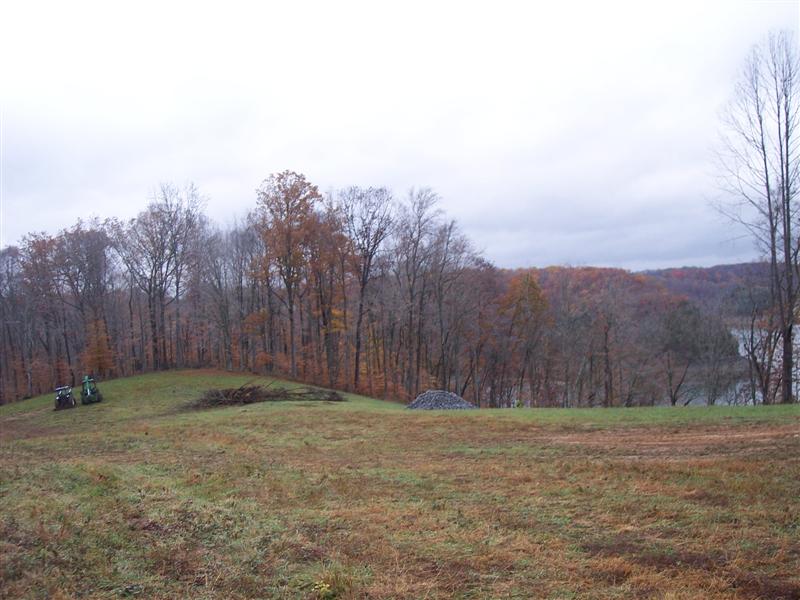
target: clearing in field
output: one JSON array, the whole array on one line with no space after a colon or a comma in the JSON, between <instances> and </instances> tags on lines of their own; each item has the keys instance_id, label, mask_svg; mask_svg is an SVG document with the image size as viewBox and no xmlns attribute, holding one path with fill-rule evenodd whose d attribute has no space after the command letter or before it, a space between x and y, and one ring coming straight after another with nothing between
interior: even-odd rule
<instances>
[{"instance_id":1,"label":"clearing in field","mask_svg":"<svg viewBox=\"0 0 800 600\"><path fill-rule=\"evenodd\" d=\"M800 598L800 410L797 406L675 409L407 411L400 405L349 395L346 402L274 402L201 410L183 408L209 387L237 387L253 377L190 371L155 374L102 383L104 403L53 413L51 396L0 407L0 592L2 598L632 598Z\"/></svg>"}]
</instances>

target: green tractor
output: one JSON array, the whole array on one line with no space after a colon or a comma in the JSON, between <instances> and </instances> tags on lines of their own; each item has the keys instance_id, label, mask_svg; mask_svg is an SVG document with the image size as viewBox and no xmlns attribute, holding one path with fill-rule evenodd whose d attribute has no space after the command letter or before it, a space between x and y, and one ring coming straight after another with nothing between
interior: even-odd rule
<instances>
[{"instance_id":1,"label":"green tractor","mask_svg":"<svg viewBox=\"0 0 800 600\"><path fill-rule=\"evenodd\" d=\"M100 402L104 398L97 387L94 377L87 375L85 375L82 382L81 399L81 403L85 405Z\"/></svg>"}]
</instances>

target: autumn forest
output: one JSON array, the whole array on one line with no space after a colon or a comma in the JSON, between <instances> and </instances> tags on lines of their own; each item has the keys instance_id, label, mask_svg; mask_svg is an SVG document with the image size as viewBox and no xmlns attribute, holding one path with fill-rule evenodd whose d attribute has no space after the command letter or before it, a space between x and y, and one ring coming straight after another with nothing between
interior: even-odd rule
<instances>
[{"instance_id":1,"label":"autumn forest","mask_svg":"<svg viewBox=\"0 0 800 600\"><path fill-rule=\"evenodd\" d=\"M405 401L427 388L449 389L482 406L624 406L732 402L773 402L777 378L763 371L773 367L776 341L760 326L758 277L741 277L720 293L694 294L680 290L681 274L637 274L615 269L565 267L508 271L489 264L437 206L437 194L428 188L413 189L399 199L389 189L350 187L324 196L303 175L287 171L269 176L258 189L255 205L244 222L222 230L203 215L203 198L194 186L161 185L145 210L132 220L81 221L53 236L33 233L0 254L0 396L3 403L49 391L56 385L76 383L85 372L104 378L172 368L202 367L275 374L301 381Z\"/></svg>"}]
</instances>

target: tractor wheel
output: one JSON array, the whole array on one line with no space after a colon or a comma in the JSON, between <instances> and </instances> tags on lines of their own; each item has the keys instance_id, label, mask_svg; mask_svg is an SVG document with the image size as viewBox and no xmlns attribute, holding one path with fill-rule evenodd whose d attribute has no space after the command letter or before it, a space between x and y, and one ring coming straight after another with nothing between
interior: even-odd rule
<instances>
[{"instance_id":1,"label":"tractor wheel","mask_svg":"<svg viewBox=\"0 0 800 600\"><path fill-rule=\"evenodd\" d=\"M62 399L57 398L55 401L55 410L62 410L66 409L75 408L77 404L74 395L70 394L68 397L60 398Z\"/></svg>"},{"instance_id":2,"label":"tractor wheel","mask_svg":"<svg viewBox=\"0 0 800 600\"><path fill-rule=\"evenodd\" d=\"M102 394L98 391L97 393L97 397L96 402L102 402L103 398Z\"/></svg>"}]
</instances>

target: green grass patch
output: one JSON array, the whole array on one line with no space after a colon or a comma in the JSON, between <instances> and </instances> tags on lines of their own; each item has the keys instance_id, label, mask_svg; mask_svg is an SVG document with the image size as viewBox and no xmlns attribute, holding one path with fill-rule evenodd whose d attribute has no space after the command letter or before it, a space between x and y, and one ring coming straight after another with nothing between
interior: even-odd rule
<instances>
[{"instance_id":1,"label":"green grass patch","mask_svg":"<svg viewBox=\"0 0 800 600\"><path fill-rule=\"evenodd\" d=\"M350 394L343 403L271 402L191 412L183 407L209 388L271 383L269 378L203 371L173 371L99 383L105 402L54 413L49 395L0 408L0 598L459 598L796 597L800 592L800 526L795 505L800 493L800 410L797 406L559 410L406 411L401 405Z\"/></svg>"}]
</instances>

